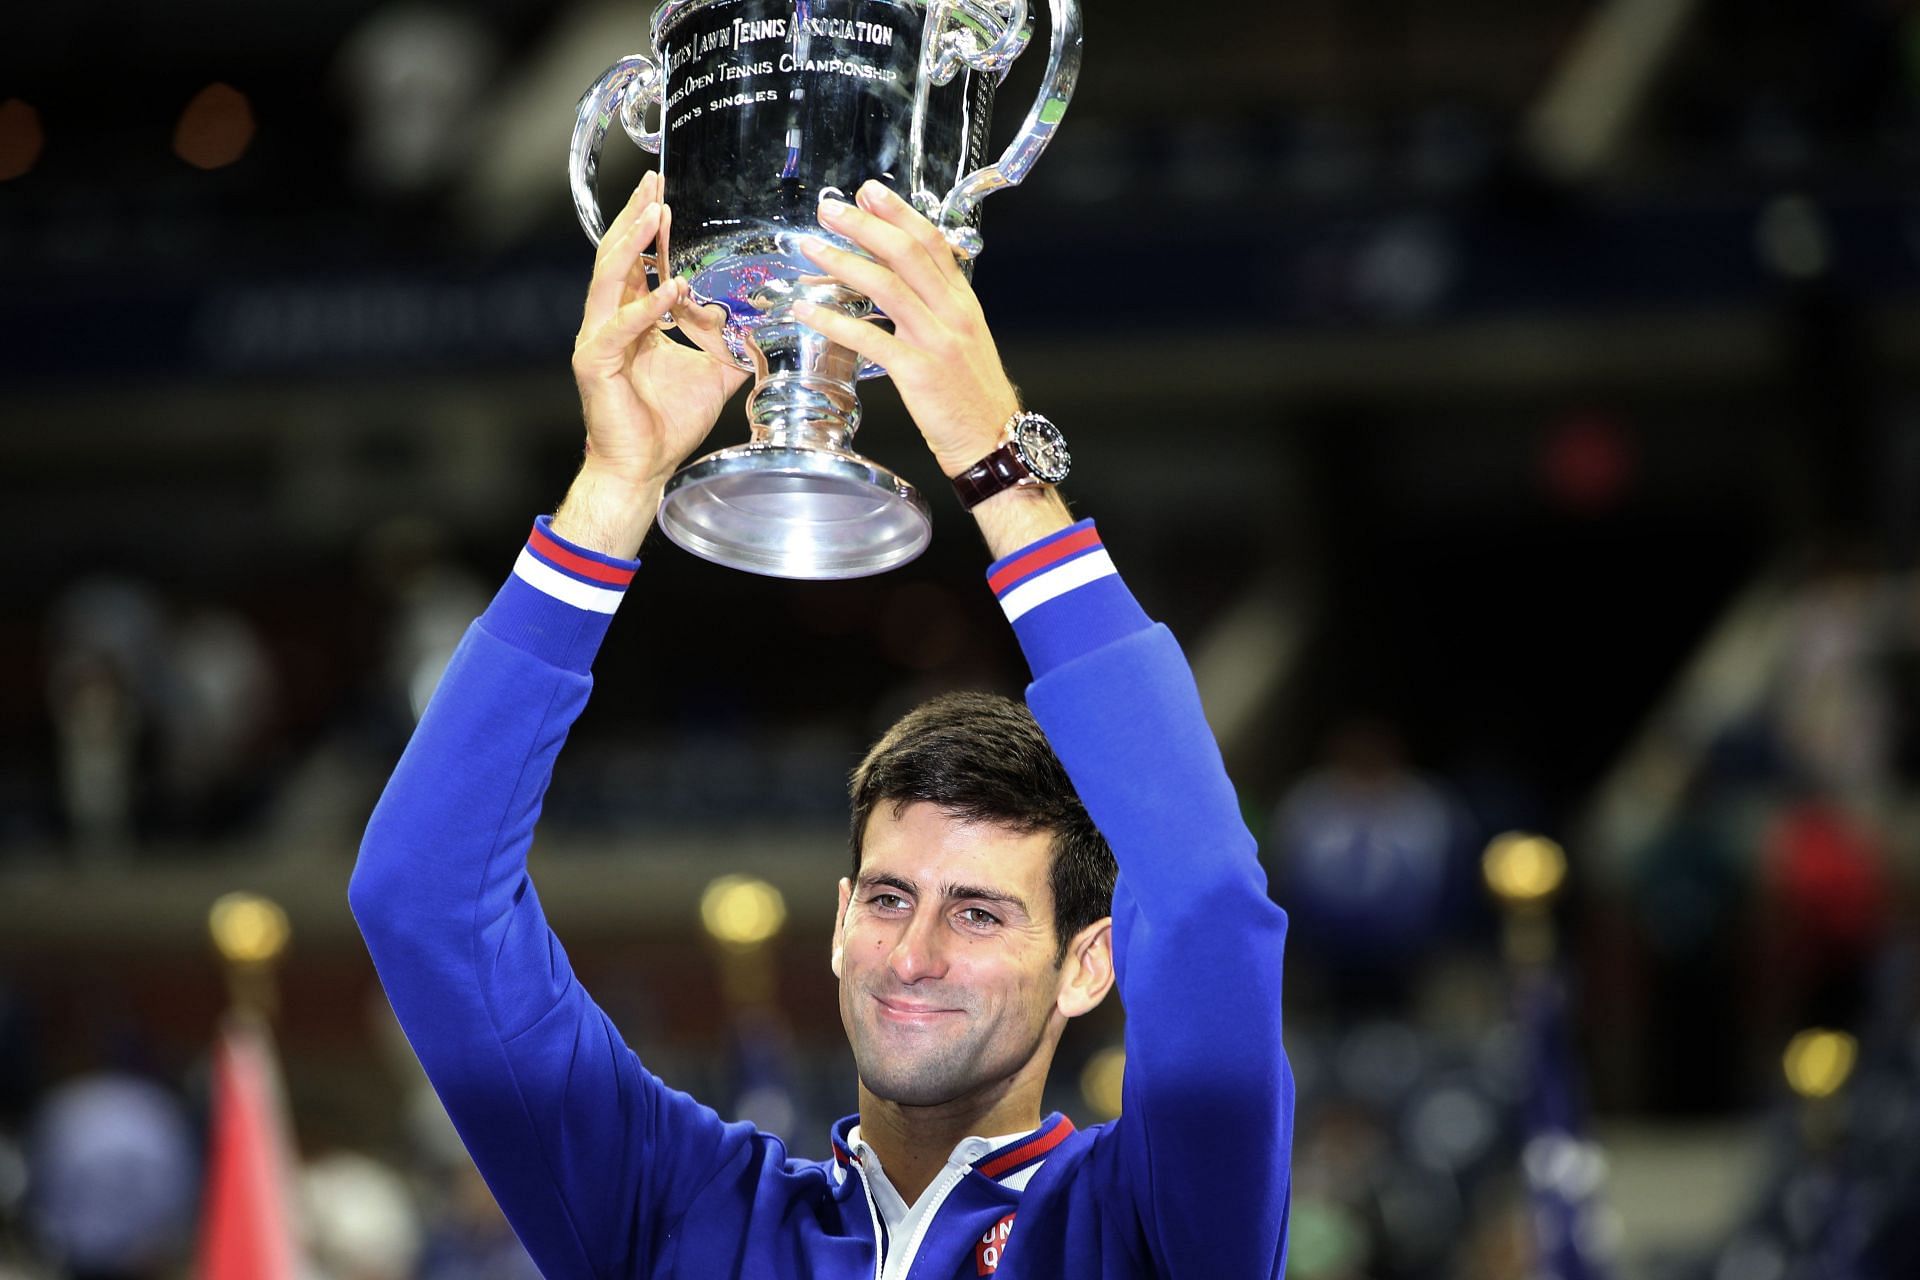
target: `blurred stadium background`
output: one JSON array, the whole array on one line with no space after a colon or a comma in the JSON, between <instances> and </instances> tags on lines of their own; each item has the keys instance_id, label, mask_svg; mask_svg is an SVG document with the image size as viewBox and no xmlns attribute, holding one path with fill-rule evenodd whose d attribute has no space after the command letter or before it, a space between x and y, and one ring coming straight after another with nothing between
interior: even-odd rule
<instances>
[{"instance_id":1,"label":"blurred stadium background","mask_svg":"<svg viewBox=\"0 0 1920 1280\"><path fill-rule=\"evenodd\" d=\"M1026 187L988 202L977 283L1016 381L1075 441L1074 501L1101 520L1138 593L1186 642L1280 899L1292 912L1290 1043L1301 1086L1291 1273L1302 1280L1895 1277L1919 1275L1920 1045L1911 905L1920 824L1920 7L1907 0L1320 0L1208 7L1109 0L1091 6L1085 75L1060 135ZM272 1008L311 1275L350 1280L528 1275L391 1024L344 903L357 833L447 652L576 465L580 433L566 358L590 261L561 176L573 100L609 61L644 45L649 5L588 0L317 0L301 5L97 2L13 7L0 40L0 498L8 517L0 680L0 1276L189 1275L229 1007ZM863 446L935 496L937 539L922 561L871 581L793 585L713 569L661 543L619 622L550 801L535 873L578 967L656 1072L814 1155L853 1096L824 947L844 847L842 778L874 731L931 690L1021 686L1020 659L978 577L984 559L884 384L870 384ZM1120 1070L1116 1008L1064 1045L1053 1103L1084 1123L1103 1117ZM292 924L277 965L224 963L207 939L209 908L235 889L267 894ZM1506 840L1508 907L1488 896L1481 850L1509 831L1541 832L1566 850L1565 892L1543 907L1555 845ZM639 177L639 155L615 138L607 189Z\"/></svg>"}]
</instances>

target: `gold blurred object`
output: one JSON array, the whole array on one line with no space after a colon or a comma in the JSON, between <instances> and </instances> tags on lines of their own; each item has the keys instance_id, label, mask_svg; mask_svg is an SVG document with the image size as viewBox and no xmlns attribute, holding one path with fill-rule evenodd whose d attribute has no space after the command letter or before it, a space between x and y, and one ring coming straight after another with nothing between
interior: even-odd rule
<instances>
[{"instance_id":1,"label":"gold blurred object","mask_svg":"<svg viewBox=\"0 0 1920 1280\"><path fill-rule=\"evenodd\" d=\"M255 894L235 892L223 896L214 903L209 916L209 929L216 947L231 965L260 965L272 962L282 954L290 938L290 924L285 911L274 901Z\"/></svg>"},{"instance_id":2,"label":"gold blurred object","mask_svg":"<svg viewBox=\"0 0 1920 1280\"><path fill-rule=\"evenodd\" d=\"M1563 885L1567 871L1567 859L1562 846L1546 837L1526 832L1508 832L1497 837L1489 844L1483 856L1483 874L1490 889L1505 905L1516 906L1544 903L1552 898Z\"/></svg>"},{"instance_id":3,"label":"gold blurred object","mask_svg":"<svg viewBox=\"0 0 1920 1280\"><path fill-rule=\"evenodd\" d=\"M1090 1109L1103 1119L1117 1118L1121 1113L1122 1105L1125 1056L1123 1048L1117 1045L1105 1048L1095 1053L1083 1069L1080 1079L1081 1092Z\"/></svg>"},{"instance_id":4,"label":"gold blurred object","mask_svg":"<svg viewBox=\"0 0 1920 1280\"><path fill-rule=\"evenodd\" d=\"M1856 1039L1848 1033L1821 1028L1811 1028L1794 1035L1783 1054L1783 1069L1790 1088L1800 1097L1812 1100L1828 1098L1839 1092L1851 1075L1857 1060L1858 1046Z\"/></svg>"},{"instance_id":5,"label":"gold blurred object","mask_svg":"<svg viewBox=\"0 0 1920 1280\"><path fill-rule=\"evenodd\" d=\"M1503 935L1504 949L1510 964L1520 968L1539 968L1551 964L1557 946L1550 909L1552 900L1565 884L1568 862L1562 846L1547 837L1533 833L1514 831L1494 837L1483 854L1482 869L1486 884L1499 902L1505 916Z\"/></svg>"},{"instance_id":6,"label":"gold blurred object","mask_svg":"<svg viewBox=\"0 0 1920 1280\"><path fill-rule=\"evenodd\" d=\"M33 106L17 98L10 98L0 102L0 182L22 177L33 169L43 150L45 137L39 113Z\"/></svg>"},{"instance_id":7,"label":"gold blurred object","mask_svg":"<svg viewBox=\"0 0 1920 1280\"><path fill-rule=\"evenodd\" d=\"M175 128L173 150L180 159L197 168L207 170L222 168L239 160L253 140L256 128L252 107L246 95L230 85L218 81L200 90L185 106Z\"/></svg>"},{"instance_id":8,"label":"gold blurred object","mask_svg":"<svg viewBox=\"0 0 1920 1280\"><path fill-rule=\"evenodd\" d=\"M772 884L755 877L730 873L717 878L706 887L700 900L701 923L718 948L719 975L723 997L736 1010L774 1004L778 992L773 954L768 945L779 933L786 919L785 899Z\"/></svg>"},{"instance_id":9,"label":"gold blurred object","mask_svg":"<svg viewBox=\"0 0 1920 1280\"><path fill-rule=\"evenodd\" d=\"M208 926L214 944L226 963L232 1016L268 1023L277 1014L279 1001L272 967L283 955L292 935L287 913L272 899L246 892L232 892L216 900L209 913Z\"/></svg>"},{"instance_id":10,"label":"gold blurred object","mask_svg":"<svg viewBox=\"0 0 1920 1280\"><path fill-rule=\"evenodd\" d=\"M784 898L772 884L754 877L730 874L714 879L702 894L700 912L703 925L709 934L723 946L739 948L757 947L773 939L783 926L786 916Z\"/></svg>"}]
</instances>

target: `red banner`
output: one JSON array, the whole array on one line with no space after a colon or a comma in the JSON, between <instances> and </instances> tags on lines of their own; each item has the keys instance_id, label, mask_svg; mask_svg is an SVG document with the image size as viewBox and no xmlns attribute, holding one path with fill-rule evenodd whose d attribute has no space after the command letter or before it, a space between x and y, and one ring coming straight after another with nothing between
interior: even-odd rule
<instances>
[{"instance_id":1,"label":"red banner","mask_svg":"<svg viewBox=\"0 0 1920 1280\"><path fill-rule=\"evenodd\" d=\"M199 1280L295 1280L297 1273L288 1130L273 1049L264 1028L235 1019L224 1027L215 1047L211 1099L211 1127L207 1175L200 1225L197 1273Z\"/></svg>"}]
</instances>

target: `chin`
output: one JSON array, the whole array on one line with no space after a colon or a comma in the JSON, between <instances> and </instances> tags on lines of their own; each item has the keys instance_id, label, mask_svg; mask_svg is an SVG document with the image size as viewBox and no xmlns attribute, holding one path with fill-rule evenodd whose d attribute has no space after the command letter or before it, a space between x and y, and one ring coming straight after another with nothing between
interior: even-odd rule
<instances>
[{"instance_id":1,"label":"chin","mask_svg":"<svg viewBox=\"0 0 1920 1280\"><path fill-rule=\"evenodd\" d=\"M878 1083L868 1082L867 1089L872 1096L899 1107L924 1108L943 1106L957 1101L978 1087L978 1082L959 1084L942 1081L883 1081Z\"/></svg>"},{"instance_id":2,"label":"chin","mask_svg":"<svg viewBox=\"0 0 1920 1280\"><path fill-rule=\"evenodd\" d=\"M904 1065L896 1061L873 1071L861 1068L860 1077L868 1092L878 1099L901 1106L916 1107L936 1106L951 1102L978 1088L981 1082L964 1078L957 1072L938 1064Z\"/></svg>"}]
</instances>

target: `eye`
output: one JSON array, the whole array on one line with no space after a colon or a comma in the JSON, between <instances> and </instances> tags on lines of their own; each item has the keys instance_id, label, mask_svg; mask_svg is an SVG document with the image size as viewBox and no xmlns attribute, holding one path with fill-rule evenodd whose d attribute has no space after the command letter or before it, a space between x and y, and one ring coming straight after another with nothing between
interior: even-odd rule
<instances>
[{"instance_id":1,"label":"eye","mask_svg":"<svg viewBox=\"0 0 1920 1280\"><path fill-rule=\"evenodd\" d=\"M903 908L907 905L905 899L896 893L888 892L881 892L870 895L866 900L868 904L886 910L893 910Z\"/></svg>"},{"instance_id":2,"label":"eye","mask_svg":"<svg viewBox=\"0 0 1920 1280\"><path fill-rule=\"evenodd\" d=\"M960 914L963 920L970 925L985 926L994 926L1002 923L998 918L983 908L977 907L970 907L962 910Z\"/></svg>"}]
</instances>

